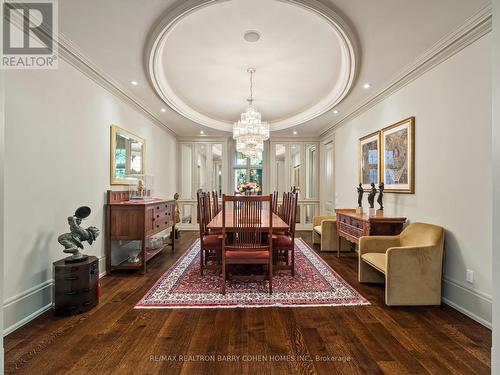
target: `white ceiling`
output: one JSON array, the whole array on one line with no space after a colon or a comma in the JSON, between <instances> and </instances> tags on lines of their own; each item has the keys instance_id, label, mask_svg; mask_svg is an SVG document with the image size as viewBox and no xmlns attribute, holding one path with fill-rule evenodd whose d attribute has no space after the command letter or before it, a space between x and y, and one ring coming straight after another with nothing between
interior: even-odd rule
<instances>
[{"instance_id":1,"label":"white ceiling","mask_svg":"<svg viewBox=\"0 0 500 375\"><path fill-rule=\"evenodd\" d=\"M212 14L209 22L194 18L184 25L179 24L179 35L172 34L173 49L181 52L166 60L165 72L179 96L201 113L230 122L245 106L247 76L245 72L255 53L269 61L268 66L277 66L276 71L258 70L255 79L256 104L263 114L264 120L286 118L311 106L330 88L335 76L335 48L321 50L321 41L326 38L331 46L335 45L322 23L302 15L300 20L282 11L275 15L276 8L264 17L257 17L259 9L240 14L238 20L245 20L244 29L262 29L262 39L254 46L242 41L241 29L236 19L219 20L220 15ZM316 136L336 121L344 113L349 113L359 103L427 50L443 37L456 29L475 13L488 4L490 0L355 0L325 0L350 26L358 37L360 48L359 75L351 91L337 107L341 114L335 116L333 109L311 121L290 129L273 132L272 136L292 136L292 129L298 132L297 137ZM149 81L146 69L146 46L154 26L175 2L171 0L65 0L59 2L59 31L76 46L93 62L125 88L171 129L181 136L197 135L203 129L206 135L228 134L198 124L178 114L162 101ZM256 4L272 10L277 0L233 0L240 2L243 8ZM298 63L292 65L290 75L282 74L287 65L279 65L284 56ZM225 80L220 78L229 64L238 64L246 66L233 66ZM213 49L218 61L207 61L206 57ZM367 91L361 86L369 81L373 86ZM138 80L139 86L130 86L130 80ZM201 36L207 38L207 46L200 41ZM226 67L219 70L217 62ZM290 76L295 77L296 82L290 82ZM160 108L166 108L167 112L160 112Z\"/></svg>"},{"instance_id":2,"label":"white ceiling","mask_svg":"<svg viewBox=\"0 0 500 375\"><path fill-rule=\"evenodd\" d=\"M271 123L271 130L284 129L304 122L330 109L346 95L355 75L354 55L350 54L350 45L334 23L316 13L297 5L280 1L258 0L233 0L213 4L187 14L171 26L167 21L166 29L161 29L159 39L151 53L152 79L159 94L175 110L194 121L221 130L231 131L233 123L244 109L249 92L249 76L246 68L255 68L254 85L255 102L264 119ZM261 37L257 42L247 42L243 37L247 30L257 30Z\"/></svg>"}]
</instances>

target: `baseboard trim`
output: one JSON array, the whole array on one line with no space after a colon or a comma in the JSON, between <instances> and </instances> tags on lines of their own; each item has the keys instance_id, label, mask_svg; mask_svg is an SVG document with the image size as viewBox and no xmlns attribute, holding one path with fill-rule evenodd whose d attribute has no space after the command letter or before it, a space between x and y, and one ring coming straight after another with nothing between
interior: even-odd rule
<instances>
[{"instance_id":1,"label":"baseboard trim","mask_svg":"<svg viewBox=\"0 0 500 375\"><path fill-rule=\"evenodd\" d=\"M29 315L25 317L19 321L8 327L4 330L3 335L4 337L21 327L28 323L37 317L41 315L52 308L53 305L52 302L50 303Z\"/></svg>"},{"instance_id":2,"label":"baseboard trim","mask_svg":"<svg viewBox=\"0 0 500 375\"><path fill-rule=\"evenodd\" d=\"M492 324L477 315L466 309L443 297L442 302L446 304L477 322L486 327L490 329L492 329Z\"/></svg>"},{"instance_id":3,"label":"baseboard trim","mask_svg":"<svg viewBox=\"0 0 500 375\"><path fill-rule=\"evenodd\" d=\"M492 328L492 310L493 302L491 296L483 292L468 287L457 281L447 278L443 278L443 294L442 301L453 308L481 324L490 329Z\"/></svg>"},{"instance_id":4,"label":"baseboard trim","mask_svg":"<svg viewBox=\"0 0 500 375\"><path fill-rule=\"evenodd\" d=\"M53 296L52 289L54 284L54 280L50 279L16 295L9 298L4 301L4 325L3 336L7 335L33 320L53 307ZM99 274L99 279L106 275L105 266L105 255L99 258L99 269L102 270ZM29 315L24 315L27 311ZM31 313L28 311L34 311Z\"/></svg>"}]
</instances>

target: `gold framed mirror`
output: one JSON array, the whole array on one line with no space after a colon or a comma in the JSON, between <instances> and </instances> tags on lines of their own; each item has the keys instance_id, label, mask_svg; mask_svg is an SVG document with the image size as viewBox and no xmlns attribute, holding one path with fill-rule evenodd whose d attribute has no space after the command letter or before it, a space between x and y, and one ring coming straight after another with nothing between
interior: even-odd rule
<instances>
[{"instance_id":1,"label":"gold framed mirror","mask_svg":"<svg viewBox=\"0 0 500 375\"><path fill-rule=\"evenodd\" d=\"M130 177L134 175L145 175L145 149L146 145L144 139L115 125L111 125L110 146L110 175L111 185L129 185L137 183L137 178Z\"/></svg>"}]
</instances>

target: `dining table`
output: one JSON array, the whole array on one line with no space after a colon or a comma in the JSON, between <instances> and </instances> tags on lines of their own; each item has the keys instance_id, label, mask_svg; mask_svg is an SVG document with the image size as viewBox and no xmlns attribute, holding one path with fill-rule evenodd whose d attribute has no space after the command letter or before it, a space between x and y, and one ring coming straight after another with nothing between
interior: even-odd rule
<instances>
[{"instance_id":1,"label":"dining table","mask_svg":"<svg viewBox=\"0 0 500 375\"><path fill-rule=\"evenodd\" d=\"M272 212L272 225L273 231L283 231L287 230L290 226L278 215ZM223 227L223 212L222 210L208 223L207 228L211 230L221 230ZM269 212L270 208L266 207L262 207L261 222L259 226L263 231L268 230L270 226L269 219ZM233 221L233 210L227 210L225 219L226 229L230 231L235 228Z\"/></svg>"}]
</instances>

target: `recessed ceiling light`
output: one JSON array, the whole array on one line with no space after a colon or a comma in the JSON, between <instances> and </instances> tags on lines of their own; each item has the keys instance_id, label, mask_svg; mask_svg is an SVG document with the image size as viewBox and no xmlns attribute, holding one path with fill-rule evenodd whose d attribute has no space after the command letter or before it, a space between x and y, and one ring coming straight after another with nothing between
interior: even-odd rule
<instances>
[{"instance_id":1,"label":"recessed ceiling light","mask_svg":"<svg viewBox=\"0 0 500 375\"><path fill-rule=\"evenodd\" d=\"M138 81L134 80L133 79L130 83L131 85L136 86L138 85Z\"/></svg>"},{"instance_id":2,"label":"recessed ceiling light","mask_svg":"<svg viewBox=\"0 0 500 375\"><path fill-rule=\"evenodd\" d=\"M363 86L364 89L368 89L372 86L371 83L365 83Z\"/></svg>"},{"instance_id":3,"label":"recessed ceiling light","mask_svg":"<svg viewBox=\"0 0 500 375\"><path fill-rule=\"evenodd\" d=\"M293 131L293 134L296 135L299 133L297 131Z\"/></svg>"},{"instance_id":4,"label":"recessed ceiling light","mask_svg":"<svg viewBox=\"0 0 500 375\"><path fill-rule=\"evenodd\" d=\"M203 136L204 132L203 129L202 131L201 129L200 134L202 134Z\"/></svg>"},{"instance_id":5,"label":"recessed ceiling light","mask_svg":"<svg viewBox=\"0 0 500 375\"><path fill-rule=\"evenodd\" d=\"M166 112L166 109L165 108L161 108L161 112Z\"/></svg>"},{"instance_id":6,"label":"recessed ceiling light","mask_svg":"<svg viewBox=\"0 0 500 375\"><path fill-rule=\"evenodd\" d=\"M334 114L338 114L340 112L338 110L334 110L333 112Z\"/></svg>"},{"instance_id":7,"label":"recessed ceiling light","mask_svg":"<svg viewBox=\"0 0 500 375\"><path fill-rule=\"evenodd\" d=\"M249 30L244 33L243 38L248 42L252 42L250 43L256 42L261 38L260 33L254 30Z\"/></svg>"}]
</instances>

